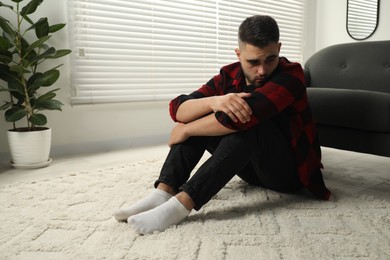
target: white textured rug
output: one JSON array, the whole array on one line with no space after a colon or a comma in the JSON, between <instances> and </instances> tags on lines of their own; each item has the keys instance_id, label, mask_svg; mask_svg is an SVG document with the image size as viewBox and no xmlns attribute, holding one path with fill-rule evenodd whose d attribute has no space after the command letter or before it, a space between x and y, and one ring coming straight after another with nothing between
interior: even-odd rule
<instances>
[{"instance_id":1,"label":"white textured rug","mask_svg":"<svg viewBox=\"0 0 390 260\"><path fill-rule=\"evenodd\" d=\"M332 201L326 202L315 200L306 194L287 195L249 186L237 178L233 179L214 199L198 212L192 212L188 219L180 225L170 228L164 232L141 236L136 234L128 224L116 222L111 216L112 210L132 203L149 193L162 165L162 160L142 162L87 172L70 172L66 175L28 183L20 182L0 187L0 259L170 259L209 259L213 260L228 259L390 259L390 200L367 195L352 196L348 192L348 185L361 180L353 180L341 177L337 181L339 185L345 180L345 189L341 188L331 189L335 195ZM329 177L336 173L328 172Z\"/></svg>"}]
</instances>

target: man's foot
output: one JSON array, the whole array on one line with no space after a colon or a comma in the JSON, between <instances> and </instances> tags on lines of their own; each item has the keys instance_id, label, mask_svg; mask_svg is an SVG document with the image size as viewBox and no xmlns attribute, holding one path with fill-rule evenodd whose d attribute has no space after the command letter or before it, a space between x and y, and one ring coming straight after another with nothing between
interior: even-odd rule
<instances>
[{"instance_id":1,"label":"man's foot","mask_svg":"<svg viewBox=\"0 0 390 260\"><path fill-rule=\"evenodd\" d=\"M121 209L114 211L113 215L116 220L121 222L125 222L130 216L138 214L142 212L147 211L161 205L162 204L168 201L172 196L172 195L166 192L159 189L154 189L153 192L146 197L129 207Z\"/></svg>"},{"instance_id":2,"label":"man's foot","mask_svg":"<svg viewBox=\"0 0 390 260\"><path fill-rule=\"evenodd\" d=\"M155 231L163 231L169 227L178 224L182 221L189 215L191 211L187 210L185 206L175 197L172 197L165 203L159 206L148 211L137 214L132 216L128 218L127 222L132 224L137 233L144 234L151 233Z\"/></svg>"}]
</instances>

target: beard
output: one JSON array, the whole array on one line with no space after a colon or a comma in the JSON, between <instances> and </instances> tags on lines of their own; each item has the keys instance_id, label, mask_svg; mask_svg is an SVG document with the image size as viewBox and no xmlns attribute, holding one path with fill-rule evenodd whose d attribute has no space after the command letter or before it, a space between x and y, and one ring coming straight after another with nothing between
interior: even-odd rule
<instances>
[{"instance_id":1,"label":"beard","mask_svg":"<svg viewBox=\"0 0 390 260\"><path fill-rule=\"evenodd\" d=\"M250 77L245 71L244 74L246 78L247 82L249 82L249 84L256 88L262 86L264 83L267 77Z\"/></svg>"}]
</instances>

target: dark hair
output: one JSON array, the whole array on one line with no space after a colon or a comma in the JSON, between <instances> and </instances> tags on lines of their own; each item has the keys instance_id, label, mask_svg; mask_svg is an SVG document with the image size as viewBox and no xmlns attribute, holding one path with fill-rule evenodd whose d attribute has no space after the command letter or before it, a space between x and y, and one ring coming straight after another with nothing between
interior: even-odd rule
<instances>
[{"instance_id":1,"label":"dark hair","mask_svg":"<svg viewBox=\"0 0 390 260\"><path fill-rule=\"evenodd\" d=\"M272 43L279 43L279 28L277 23L272 17L265 15L256 15L246 18L241 24L239 28L238 36L239 40L239 44L242 43L246 43L262 48Z\"/></svg>"}]
</instances>

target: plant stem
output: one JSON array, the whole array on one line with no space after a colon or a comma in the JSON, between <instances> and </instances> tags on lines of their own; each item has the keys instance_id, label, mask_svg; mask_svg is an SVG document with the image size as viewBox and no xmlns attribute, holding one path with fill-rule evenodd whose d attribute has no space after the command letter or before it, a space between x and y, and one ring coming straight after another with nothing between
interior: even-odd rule
<instances>
[{"instance_id":1,"label":"plant stem","mask_svg":"<svg viewBox=\"0 0 390 260\"><path fill-rule=\"evenodd\" d=\"M20 80L24 90L24 104L26 109L28 113L27 118L27 124L29 129L31 130L32 126L30 126L30 123L28 119L33 115L33 109L31 105L30 98L28 91L27 81L26 81L24 69L23 58L23 47L21 31L21 25L23 18L20 14L19 9L20 11L20 7L18 2L17 5L17 9L18 33L16 37L16 47L18 52L19 60L19 70Z\"/></svg>"},{"instance_id":2,"label":"plant stem","mask_svg":"<svg viewBox=\"0 0 390 260\"><path fill-rule=\"evenodd\" d=\"M14 103L13 99L12 92L9 92L10 96L10 100L12 104ZM16 130L16 125L15 121L12 122L13 128L13 130Z\"/></svg>"}]
</instances>

